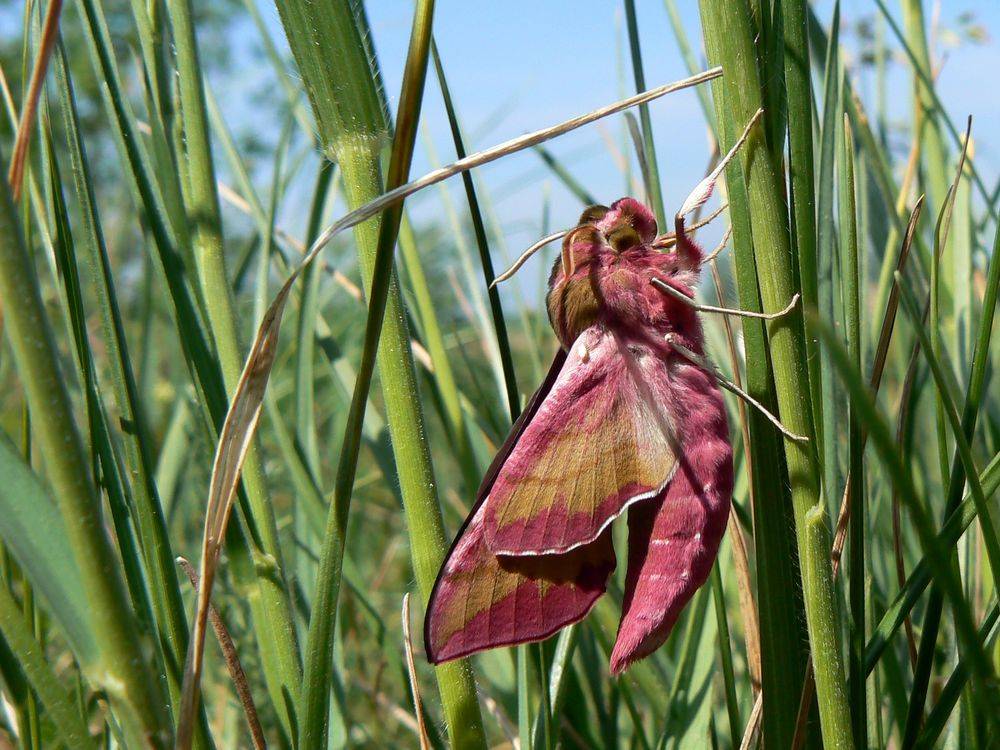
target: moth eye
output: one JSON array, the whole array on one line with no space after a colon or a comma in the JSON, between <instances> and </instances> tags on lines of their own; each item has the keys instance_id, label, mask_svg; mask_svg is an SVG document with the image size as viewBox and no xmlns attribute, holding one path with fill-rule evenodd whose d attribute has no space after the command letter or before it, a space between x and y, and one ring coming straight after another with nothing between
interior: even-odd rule
<instances>
[{"instance_id":1,"label":"moth eye","mask_svg":"<svg viewBox=\"0 0 1000 750\"><path fill-rule=\"evenodd\" d=\"M578 224L592 224L601 220L611 210L607 207L602 205L595 205L587 207L579 218Z\"/></svg>"},{"instance_id":2,"label":"moth eye","mask_svg":"<svg viewBox=\"0 0 1000 750\"><path fill-rule=\"evenodd\" d=\"M614 227L607 236L607 240L616 252L622 252L630 248L641 244L641 239L637 231L629 225L625 224L621 224Z\"/></svg>"}]
</instances>

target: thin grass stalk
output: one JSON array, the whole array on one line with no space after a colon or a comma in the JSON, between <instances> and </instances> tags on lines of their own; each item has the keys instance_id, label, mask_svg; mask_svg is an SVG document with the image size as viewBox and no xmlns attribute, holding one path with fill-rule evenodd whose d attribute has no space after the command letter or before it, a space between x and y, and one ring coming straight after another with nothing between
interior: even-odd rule
<instances>
[{"instance_id":1,"label":"thin grass stalk","mask_svg":"<svg viewBox=\"0 0 1000 750\"><path fill-rule=\"evenodd\" d=\"M865 667L869 674L875 669L897 630L931 581L932 575L932 566L927 558L923 558L914 568L894 599L889 604L881 620L873 631L865 652ZM936 543L943 548L954 546L968 527L974 522L979 513L970 492L948 519L938 534ZM997 454L979 477L984 496L990 497L1000 489L1000 454Z\"/></svg>"},{"instance_id":2,"label":"thin grass stalk","mask_svg":"<svg viewBox=\"0 0 1000 750\"><path fill-rule=\"evenodd\" d=\"M61 683L44 655L44 648L37 640L30 623L26 622L22 608L4 584L0 586L0 629L6 646L14 654L31 688L27 699L32 705L36 695L53 726L57 736L67 748L80 748L85 750L97 747L90 735L85 719L74 704L73 696ZM34 727L25 722L30 729L29 737L21 736L22 741L29 740L25 747L32 747L31 740L40 741L36 718Z\"/></svg>"},{"instance_id":3,"label":"thin grass stalk","mask_svg":"<svg viewBox=\"0 0 1000 750\"><path fill-rule=\"evenodd\" d=\"M227 391L233 392L240 378L243 356L225 261L215 173L211 152L201 68L193 24L190 0L169 0L167 6L173 33L181 107L181 118L189 183L184 194L185 209L192 225L196 267L208 317L208 322ZM253 542L270 561L258 574L260 614L255 621L269 692L286 732L290 732L298 698L301 669L296 635L285 580L285 569L273 510L255 446L251 445L247 452L243 475L251 516L247 521L252 527Z\"/></svg>"},{"instance_id":4,"label":"thin grass stalk","mask_svg":"<svg viewBox=\"0 0 1000 750\"><path fill-rule=\"evenodd\" d=\"M986 287L983 300L982 315L972 361L972 367L961 418L961 426L966 442L972 439L978 417L985 380L992 329L1000 285L1000 229L998 225L993 247ZM918 668L914 678L914 691L911 697L911 720L907 722L907 737L914 740L918 730L931 669L937 633L942 613L943 594L937 587L931 591L924 617L921 642L918 654ZM950 473L944 511L945 518L952 514L959 503L966 479L964 466L956 446ZM919 713L912 707L915 702L920 704Z\"/></svg>"},{"instance_id":5,"label":"thin grass stalk","mask_svg":"<svg viewBox=\"0 0 1000 750\"><path fill-rule=\"evenodd\" d=\"M534 149L544 163L564 186L572 194L585 206L594 205L598 202L590 193L571 173L567 167L546 148L542 146L538 146Z\"/></svg>"},{"instance_id":6,"label":"thin grass stalk","mask_svg":"<svg viewBox=\"0 0 1000 750\"><path fill-rule=\"evenodd\" d=\"M727 710L730 727L730 737L733 749L739 747L740 733L743 725L740 716L738 700L736 692L735 681L724 590L718 562L713 565L711 583L713 591L713 602L717 621L720 658L722 667Z\"/></svg>"},{"instance_id":7,"label":"thin grass stalk","mask_svg":"<svg viewBox=\"0 0 1000 750\"><path fill-rule=\"evenodd\" d=\"M646 156L646 164L649 176L650 203L652 203L658 226L665 228L669 226L664 205L662 185L658 168L651 118L649 112L648 105L644 104L639 106L639 114L643 137L643 150ZM624 0L625 15L634 80L637 92L645 91L646 87L634 0Z\"/></svg>"},{"instance_id":8,"label":"thin grass stalk","mask_svg":"<svg viewBox=\"0 0 1000 750\"><path fill-rule=\"evenodd\" d=\"M851 511L849 533L849 654L848 695L853 709L851 715L855 747L869 747L867 711L866 675L863 665L863 653L866 641L866 569L865 555L867 514L863 466L864 444L861 427L855 415L853 406L848 407L849 480L851 484ZM841 275L845 328L849 357L858 371L862 371L861 347L862 342L858 235L853 136L849 116L844 113L844 136L841 151L839 178L840 195Z\"/></svg>"},{"instance_id":9,"label":"thin grass stalk","mask_svg":"<svg viewBox=\"0 0 1000 750\"><path fill-rule=\"evenodd\" d=\"M187 648L188 630L177 579L171 564L173 556L159 495L153 477L153 445L130 359L122 315L119 306L110 262L97 209L90 168L78 127L79 119L64 52L61 47L56 51L55 69L75 191L82 215L84 259L99 308L103 343L107 350L115 402L119 413L118 419L111 421L130 425L130 430L123 431L122 439L131 478L129 486L145 559L145 573L153 579L150 588L159 626L164 630L170 653L166 667L173 701L179 696L183 658Z\"/></svg>"},{"instance_id":10,"label":"thin grass stalk","mask_svg":"<svg viewBox=\"0 0 1000 750\"><path fill-rule=\"evenodd\" d=\"M0 299L6 300L4 322L33 419L33 432L40 448L91 607L91 621L102 650L97 663L87 665L88 676L108 691L128 737L138 746L146 743L165 747L170 731L159 687L140 648L138 624L122 584L112 546L101 521L100 498L92 482L81 439L71 418L72 406L60 373L59 359L31 260L23 241L16 212L6 182L0 189Z\"/></svg>"},{"instance_id":11,"label":"thin grass stalk","mask_svg":"<svg viewBox=\"0 0 1000 750\"><path fill-rule=\"evenodd\" d=\"M819 309L819 279L817 271L817 232L815 178L813 144L813 96L807 28L807 0L784 0L781 4L781 15L783 23L785 88L787 100L786 111L788 130L788 167L793 230L792 247L797 259L803 306L807 309ZM806 336L810 389L816 424L822 424L822 386L821 357L816 336Z\"/></svg>"},{"instance_id":12,"label":"thin grass stalk","mask_svg":"<svg viewBox=\"0 0 1000 750\"><path fill-rule=\"evenodd\" d=\"M505 387L505 395L512 424L520 414L520 401L509 338L498 289L494 285L495 274L483 220L471 173L463 172L462 177L487 290ZM456 151L456 157L460 160L466 158L464 143L441 60L436 45L432 43L431 53L437 78L441 89Z\"/></svg>"},{"instance_id":13,"label":"thin grass stalk","mask_svg":"<svg viewBox=\"0 0 1000 750\"><path fill-rule=\"evenodd\" d=\"M760 699L767 707L752 714L762 720L763 741L770 746L787 747L791 745L808 656L799 568L791 535L786 532L794 523L790 497L785 481L775 479L785 473L780 438L764 417L755 410L748 410L748 422L754 519L755 558L760 635L761 683ZM734 263L740 305L742 309L761 312L761 304L744 170L739 160L732 160L726 171L726 187L733 232ZM770 372L770 358L765 327L760 319L742 318L742 324L747 391L773 413L777 412ZM736 140L738 125L727 115L726 92L720 80L713 84L721 151L727 151ZM711 59L718 59L721 40L714 35L706 35L706 48Z\"/></svg>"},{"instance_id":14,"label":"thin grass stalk","mask_svg":"<svg viewBox=\"0 0 1000 750\"><path fill-rule=\"evenodd\" d=\"M784 446L792 497L808 627L824 743L830 748L851 748L850 715L844 690L845 678L827 548L818 548L823 536L810 530L818 523L826 523L826 514L821 502L814 445L804 446L785 440ZM752 134L743 155L750 201L750 214L763 308L769 312L782 309L795 293L801 293L796 283L781 176L763 144L760 131ZM736 5L715 0L701 0L704 34L715 37L725 76L723 80L731 119L745 123L762 103L759 74L755 64L753 23L749 6L742 2ZM794 433L815 437L801 314L795 312L768 325L773 374L781 420Z\"/></svg>"},{"instance_id":15,"label":"thin grass stalk","mask_svg":"<svg viewBox=\"0 0 1000 750\"><path fill-rule=\"evenodd\" d=\"M62 0L50 0L46 13L38 44L35 63L32 70L25 99L25 103L16 136L7 176L15 202L20 199L24 175L28 159L28 152L46 74L58 36L58 27L63 4ZM30 35L25 34L25 40Z\"/></svg>"},{"instance_id":16,"label":"thin grass stalk","mask_svg":"<svg viewBox=\"0 0 1000 750\"><path fill-rule=\"evenodd\" d=\"M446 546L423 429L403 310L391 263L403 207L397 205L386 212L380 224L372 221L358 227L359 258L369 286L369 309L361 364L353 394L322 551L306 651L306 673L299 723L299 742L308 748L325 742L333 629L351 490L355 476L362 424L381 334L383 346L378 359L409 528L416 576L423 596L428 595ZM338 88L329 102L319 103L313 89L311 98L321 135L342 169L349 204L357 207L381 194L379 161L388 130L354 12L347 2L325 9L326 18L320 21L311 9L290 4L281 11L301 71L312 86L308 71L318 73L319 61L302 44L311 45L308 38L296 41L295 32L318 33L321 28L334 35L324 41L343 51L341 71L350 70L351 85ZM405 183L410 164L426 70L434 2L419 2L415 14L387 182L390 189ZM451 739L456 746L483 747L485 743L471 672L462 661L436 670ZM292 12L306 14L293 20Z\"/></svg>"}]
</instances>

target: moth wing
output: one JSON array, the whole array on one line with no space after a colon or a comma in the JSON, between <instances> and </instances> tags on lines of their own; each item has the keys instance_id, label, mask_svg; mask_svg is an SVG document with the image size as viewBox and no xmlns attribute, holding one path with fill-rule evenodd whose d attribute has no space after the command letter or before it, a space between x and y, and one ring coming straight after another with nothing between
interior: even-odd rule
<instances>
[{"instance_id":1,"label":"moth wing","mask_svg":"<svg viewBox=\"0 0 1000 750\"><path fill-rule=\"evenodd\" d=\"M448 554L430 597L424 629L425 648L429 662L438 663L490 648L545 639L562 627L583 618L605 589L607 578L616 566L609 532L595 542L566 555L523 558L497 557L486 547L483 532L483 504L501 468L561 371L566 356L560 350L545 381L530 401L485 475L476 504Z\"/></svg>"},{"instance_id":2,"label":"moth wing","mask_svg":"<svg viewBox=\"0 0 1000 750\"><path fill-rule=\"evenodd\" d=\"M628 564L621 622L611 657L611 671L617 675L633 662L651 653L665 641L682 610L707 578L717 555L729 515L733 483L732 450L723 400L713 378L701 369L685 361L674 366L670 397L665 401L677 425L680 441L677 471L667 488L650 502L629 510Z\"/></svg>"},{"instance_id":3,"label":"moth wing","mask_svg":"<svg viewBox=\"0 0 1000 750\"><path fill-rule=\"evenodd\" d=\"M553 385L502 464L485 501L483 522L486 544L495 555L540 555L564 553L595 540L623 510L633 503L656 496L669 483L675 468L674 427L662 400L668 391L670 376L664 351L652 344L624 340L611 331L595 325L579 335Z\"/></svg>"},{"instance_id":4,"label":"moth wing","mask_svg":"<svg viewBox=\"0 0 1000 750\"><path fill-rule=\"evenodd\" d=\"M605 590L607 578L616 566L609 529L592 543L566 554L524 557L496 556L487 548L483 535L483 509L481 505L475 512L444 565L431 598L425 623L425 646L430 663L438 663L490 648L512 645L545 639L561 628L583 618Z\"/></svg>"}]
</instances>

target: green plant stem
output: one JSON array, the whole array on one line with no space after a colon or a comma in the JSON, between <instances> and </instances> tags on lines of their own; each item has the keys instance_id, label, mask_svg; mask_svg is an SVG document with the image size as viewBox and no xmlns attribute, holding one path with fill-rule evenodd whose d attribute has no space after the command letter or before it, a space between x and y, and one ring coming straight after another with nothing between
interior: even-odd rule
<instances>
[{"instance_id":1,"label":"green plant stem","mask_svg":"<svg viewBox=\"0 0 1000 750\"><path fill-rule=\"evenodd\" d=\"M822 535L809 532L814 524L827 522L820 496L814 443L805 446L786 440L784 446L792 497L806 611L824 744L829 748L852 748L849 711L844 690L845 679L831 578L828 546L821 546ZM768 155L759 129L752 134L743 153L750 203L750 213L762 302L765 311L781 310L798 290L789 241L787 212L782 199L784 189L782 177ZM762 104L759 74L755 64L754 33L750 8L745 2L701 1L704 34L716 36L730 116L737 122L747 122ZM796 312L768 325L772 368L780 416L786 427L797 434L815 436L809 392L809 380L801 314Z\"/></svg>"},{"instance_id":2,"label":"green plant stem","mask_svg":"<svg viewBox=\"0 0 1000 750\"><path fill-rule=\"evenodd\" d=\"M215 172L212 160L202 76L191 13L191 0L169 0L167 6L173 30L181 106L181 116L189 177L184 197L195 249L195 260L209 323L227 392L234 391L241 375L243 357L224 256ZM285 581L285 572L274 514L256 447L252 444L247 453L242 476L252 517L246 519L251 528L253 542L268 559L257 575L259 607L255 615L255 630L263 659L268 690L286 732L290 734L298 699L301 670L296 636Z\"/></svg>"},{"instance_id":3,"label":"green plant stem","mask_svg":"<svg viewBox=\"0 0 1000 750\"><path fill-rule=\"evenodd\" d=\"M76 708L71 694L61 685L52 668L45 658L44 649L37 640L21 608L5 585L0 585L0 630L7 645L16 656L27 680L31 686L28 699L30 705L33 700L32 695L36 695L53 721L57 734L67 748L95 748L84 719ZM31 733L34 738L38 738L37 730Z\"/></svg>"},{"instance_id":4,"label":"green plant stem","mask_svg":"<svg viewBox=\"0 0 1000 750\"><path fill-rule=\"evenodd\" d=\"M817 271L817 234L815 177L813 145L813 100L807 28L807 0L786 0L781 6L785 50L783 58L787 104L786 108L789 140L788 163L794 233L792 247L797 259L803 306L808 309L819 309L819 279ZM814 419L817 424L822 424L822 383L821 356L815 336L806 336L808 360L810 389Z\"/></svg>"},{"instance_id":5,"label":"green plant stem","mask_svg":"<svg viewBox=\"0 0 1000 750\"><path fill-rule=\"evenodd\" d=\"M790 495L786 483L781 437L756 409L747 412L750 478L753 484L753 531L756 549L757 595L759 614L763 707L762 736L767 746L789 747L793 739L808 657L807 639L799 569L794 540L787 531L794 523ZM761 308L747 193L743 168L738 160L732 160L726 171L726 183L733 234L733 253L740 308L760 313ZM747 391L774 414L777 410L773 389L765 326L760 319L744 318L742 322ZM713 82L721 151L726 152L737 139L739 124L726 115L725 96L722 80ZM706 47L713 59L718 56L715 37L706 37Z\"/></svg>"},{"instance_id":6,"label":"green plant stem","mask_svg":"<svg viewBox=\"0 0 1000 750\"><path fill-rule=\"evenodd\" d=\"M664 228L668 227L656 154L651 119L647 103L639 106L639 113L649 177L649 200L653 207L659 227ZM646 90L645 80L634 0L625 0L624 4L635 86L637 93Z\"/></svg>"},{"instance_id":7,"label":"green plant stem","mask_svg":"<svg viewBox=\"0 0 1000 750\"><path fill-rule=\"evenodd\" d=\"M170 733L162 695L140 647L139 628L119 574L116 557L102 523L99 496L93 484L81 439L72 418L72 405L60 374L59 357L41 298L38 281L21 234L18 218L6 182L0 188L0 299L4 300L4 323L33 419L33 429L66 529L88 599L93 627L102 650L97 662L86 666L88 675L110 695L118 717L135 747L147 744L165 747Z\"/></svg>"},{"instance_id":8,"label":"green plant stem","mask_svg":"<svg viewBox=\"0 0 1000 750\"><path fill-rule=\"evenodd\" d=\"M861 426L851 405L848 431L851 516L849 522L849 556L848 561L850 620L848 693L853 710L851 714L855 747L869 747L867 712L866 677L863 664L863 654L866 641L866 578L865 555L867 513L863 462L864 442ZM845 328L849 357L858 371L862 371L861 351L859 254L854 159L854 142L848 117L844 114L844 139L841 151L839 182L840 189L841 273Z\"/></svg>"},{"instance_id":9,"label":"green plant stem","mask_svg":"<svg viewBox=\"0 0 1000 750\"><path fill-rule=\"evenodd\" d=\"M360 264L368 291L369 303L362 357L352 398L324 538L306 649L306 667L298 739L303 747L320 747L325 741L334 625L344 552L346 528L366 406L377 357L410 538L414 572L425 601L447 548L423 426L404 310L392 262L403 206L398 204L384 213L381 222L370 220L355 229ZM290 2L278 5L289 41L307 85L324 150L337 161L343 173L347 202L355 208L382 193L380 159L389 130L357 19L349 2L336 2L320 11L311 4ZM416 8L387 180L388 190L404 183L408 175L425 77L434 2L422 0ZM471 672L466 661L440 666L436 671L450 739L454 747L485 747L485 740ZM330 57L322 54L325 47L336 51L338 87L328 91Z\"/></svg>"}]
</instances>

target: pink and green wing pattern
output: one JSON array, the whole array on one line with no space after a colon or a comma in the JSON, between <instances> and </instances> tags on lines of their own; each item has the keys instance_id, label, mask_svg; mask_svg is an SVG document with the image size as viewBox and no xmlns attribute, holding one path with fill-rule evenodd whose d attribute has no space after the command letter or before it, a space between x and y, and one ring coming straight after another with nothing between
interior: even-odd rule
<instances>
[{"instance_id":1,"label":"pink and green wing pattern","mask_svg":"<svg viewBox=\"0 0 1000 750\"><path fill-rule=\"evenodd\" d=\"M564 366L565 355L560 351L545 382L530 402L488 471L479 492L479 500L449 553L432 593L425 622L425 646L429 660L434 663L455 659L483 649L544 639L562 627L582 618L605 590L607 578L616 566L609 531L602 534L595 542L563 555L519 557L495 555L486 545L484 530L485 500L511 451L536 414L540 405Z\"/></svg>"},{"instance_id":2,"label":"pink and green wing pattern","mask_svg":"<svg viewBox=\"0 0 1000 750\"><path fill-rule=\"evenodd\" d=\"M668 484L676 466L673 431L667 411L657 401L649 383L666 379L666 363L661 353L644 343L630 342L611 331L595 325L582 332L567 354L567 361L549 393L507 457L485 503L484 521L486 542L493 554L514 555L560 554L594 541L630 504L656 496Z\"/></svg>"}]
</instances>

